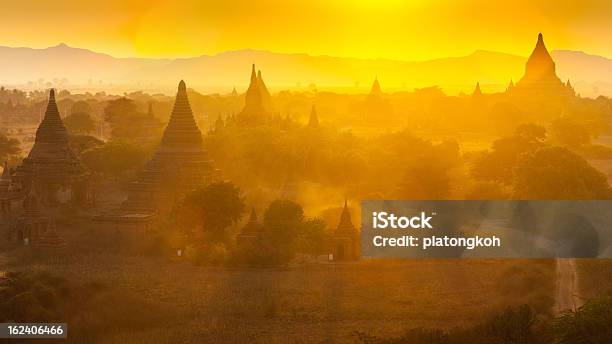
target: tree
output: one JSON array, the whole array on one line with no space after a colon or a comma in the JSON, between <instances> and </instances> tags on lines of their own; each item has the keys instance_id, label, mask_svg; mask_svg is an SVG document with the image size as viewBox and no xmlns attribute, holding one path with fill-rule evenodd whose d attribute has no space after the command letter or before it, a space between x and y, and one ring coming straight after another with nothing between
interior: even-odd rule
<instances>
[{"instance_id":1,"label":"tree","mask_svg":"<svg viewBox=\"0 0 612 344\"><path fill-rule=\"evenodd\" d=\"M289 262L295 254L299 232L302 227L302 223L304 219L304 214L301 205L289 200L277 200L272 202L264 214L263 241L269 255L270 262L276 264Z\"/></svg>"},{"instance_id":2,"label":"tree","mask_svg":"<svg viewBox=\"0 0 612 344\"><path fill-rule=\"evenodd\" d=\"M136 169L142 166L148 160L149 152L140 145L122 140L112 140L102 146L88 150L82 153L81 159L85 166L94 172L100 173L107 176L117 177L127 171Z\"/></svg>"},{"instance_id":3,"label":"tree","mask_svg":"<svg viewBox=\"0 0 612 344\"><path fill-rule=\"evenodd\" d=\"M197 221L208 240L216 243L228 241L229 237L227 230L229 226L238 222L242 216L245 210L245 205L240 189L230 182L217 182L190 192L179 206L178 212L179 216L187 214L192 214L197 217L186 221L193 220Z\"/></svg>"},{"instance_id":4,"label":"tree","mask_svg":"<svg viewBox=\"0 0 612 344\"><path fill-rule=\"evenodd\" d=\"M69 132L73 134L89 134L95 131L96 128L96 124L92 117L87 113L82 113L73 113L64 119L64 123Z\"/></svg>"},{"instance_id":5,"label":"tree","mask_svg":"<svg viewBox=\"0 0 612 344\"><path fill-rule=\"evenodd\" d=\"M95 137L87 135L70 135L70 146L75 153L79 156L83 153L89 150L103 146L105 142Z\"/></svg>"},{"instance_id":6,"label":"tree","mask_svg":"<svg viewBox=\"0 0 612 344\"><path fill-rule=\"evenodd\" d=\"M612 194L605 175L591 166L585 159L563 147L543 147L529 154L524 155L519 160L514 171L515 176L514 183L514 198L519 199L609 199Z\"/></svg>"},{"instance_id":7,"label":"tree","mask_svg":"<svg viewBox=\"0 0 612 344\"><path fill-rule=\"evenodd\" d=\"M542 126L536 124L530 123L525 124L518 125L515 131L515 135L522 137L532 142L543 142L546 138L546 129Z\"/></svg>"},{"instance_id":8,"label":"tree","mask_svg":"<svg viewBox=\"0 0 612 344\"><path fill-rule=\"evenodd\" d=\"M591 142L591 135L586 127L581 124L578 120L567 117L563 117L553 121L551 124L551 132L553 140L559 144L573 148L576 148Z\"/></svg>"},{"instance_id":9,"label":"tree","mask_svg":"<svg viewBox=\"0 0 612 344\"><path fill-rule=\"evenodd\" d=\"M398 186L398 197L412 199L444 199L450 197L451 193L451 170L456 166L459 152L459 147L457 143L453 141L445 141L440 144L423 151L418 155L414 155L404 163L404 175Z\"/></svg>"},{"instance_id":10,"label":"tree","mask_svg":"<svg viewBox=\"0 0 612 344\"><path fill-rule=\"evenodd\" d=\"M302 224L298 234L297 251L303 253L315 256L324 253L324 250L329 239L325 221L319 218L310 218L305 220Z\"/></svg>"},{"instance_id":11,"label":"tree","mask_svg":"<svg viewBox=\"0 0 612 344\"><path fill-rule=\"evenodd\" d=\"M111 134L113 138L127 139L133 141L149 141L152 139L157 139L161 129L161 123L155 117L151 117L149 114L138 111L136 103L132 100L124 97L110 101L105 108L105 120L111 125Z\"/></svg>"},{"instance_id":12,"label":"tree","mask_svg":"<svg viewBox=\"0 0 612 344\"><path fill-rule=\"evenodd\" d=\"M471 175L477 180L486 181L500 182L507 185L511 185L513 181L513 171L520 156L523 154L531 152L544 145L538 138L539 135L533 135L531 130L520 130L514 135L507 137L500 138L494 142L490 151L483 152L480 156L475 159L470 171Z\"/></svg>"},{"instance_id":13,"label":"tree","mask_svg":"<svg viewBox=\"0 0 612 344\"><path fill-rule=\"evenodd\" d=\"M91 106L88 102L81 100L76 102L72 105L70 113L72 114L79 113L84 113L90 115L92 114L93 110Z\"/></svg>"},{"instance_id":14,"label":"tree","mask_svg":"<svg viewBox=\"0 0 612 344\"><path fill-rule=\"evenodd\" d=\"M10 138L3 134L0 134L0 160L5 161L11 157L19 154L21 150L19 140L14 138Z\"/></svg>"}]
</instances>

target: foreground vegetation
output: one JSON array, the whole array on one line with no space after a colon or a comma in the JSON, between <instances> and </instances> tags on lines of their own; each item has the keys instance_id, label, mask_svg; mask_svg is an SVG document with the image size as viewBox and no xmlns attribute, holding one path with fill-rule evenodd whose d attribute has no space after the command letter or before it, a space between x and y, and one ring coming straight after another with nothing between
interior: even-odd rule
<instances>
[{"instance_id":1,"label":"foreground vegetation","mask_svg":"<svg viewBox=\"0 0 612 344\"><path fill-rule=\"evenodd\" d=\"M2 285L2 319L62 319L68 322L72 341L127 343L152 341L166 343L188 342L279 343L304 343L321 342L354 343L359 339L353 334L357 330L379 338L399 336L408 328L441 328L475 326L486 315L493 316L508 307L529 304L537 317L549 319L553 293L554 265L553 261L448 260L368 261L352 264L311 264L281 268L257 269L201 267L183 261L108 254L82 254L52 259L29 256L27 252L12 252L13 258L1 265L0 270L9 270L10 292L6 291L6 281ZM26 310L28 314L8 312L8 308Z\"/></svg>"}]
</instances>

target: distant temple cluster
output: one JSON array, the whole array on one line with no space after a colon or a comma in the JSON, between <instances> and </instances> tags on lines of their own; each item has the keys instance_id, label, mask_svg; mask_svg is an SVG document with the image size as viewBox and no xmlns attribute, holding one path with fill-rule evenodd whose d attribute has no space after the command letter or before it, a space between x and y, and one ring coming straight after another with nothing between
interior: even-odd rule
<instances>
[{"instance_id":1,"label":"distant temple cluster","mask_svg":"<svg viewBox=\"0 0 612 344\"><path fill-rule=\"evenodd\" d=\"M69 134L61 119L55 99L55 91L51 88L44 117L37 130L34 144L27 156L14 171L5 162L0 181L0 210L1 222L10 240L44 249L61 249L66 243L56 230L57 223L55 210L60 206L81 207L91 206L95 199L90 176L85 170L70 145ZM209 157L189 102L185 81L180 81L171 115L155 154L129 186L126 199L115 214L97 216L96 220L120 223L147 223L155 216L169 213L173 205L190 191L219 179L220 174ZM537 43L526 64L524 75L516 84L511 80L506 92L508 96L537 97L544 95L552 97L575 97L575 92L569 81L564 83L556 76L555 63L545 47L543 36L539 34ZM215 126L216 130L230 124L246 127L261 125L272 121L274 112L270 94L259 71L253 65L242 111L224 120L218 116ZM335 261L355 260L359 258L359 230L353 224L346 200L329 249ZM360 105L365 117L380 120L376 115L382 110L393 111L385 100L377 77L370 92ZM249 219L237 237L238 246L261 239L262 227L253 208ZM307 128L312 131L321 128L316 108L312 105ZM284 198L291 198L295 191L295 184L290 175L285 182L282 193ZM477 100L484 96L478 82L471 96ZM152 117L151 106L149 112Z\"/></svg>"}]
</instances>

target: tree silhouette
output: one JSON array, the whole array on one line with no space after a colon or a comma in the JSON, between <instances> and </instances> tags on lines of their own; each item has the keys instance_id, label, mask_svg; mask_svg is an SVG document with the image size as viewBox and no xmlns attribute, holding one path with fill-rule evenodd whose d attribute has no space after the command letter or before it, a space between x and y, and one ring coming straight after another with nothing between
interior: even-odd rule
<instances>
[{"instance_id":1,"label":"tree silhouette","mask_svg":"<svg viewBox=\"0 0 612 344\"><path fill-rule=\"evenodd\" d=\"M523 156L519 160L515 169L514 198L521 199L609 199L612 194L605 175L591 166L585 159L565 148L559 147L545 147Z\"/></svg>"},{"instance_id":2,"label":"tree silhouette","mask_svg":"<svg viewBox=\"0 0 612 344\"><path fill-rule=\"evenodd\" d=\"M230 182L217 182L204 187L199 188L189 193L180 206L183 215L189 213L199 217L197 220L201 226L206 238L212 242L227 242L230 234L226 231L229 226L238 222L242 216L245 210L245 204L240 189Z\"/></svg>"},{"instance_id":3,"label":"tree silhouette","mask_svg":"<svg viewBox=\"0 0 612 344\"><path fill-rule=\"evenodd\" d=\"M5 134L0 134L0 160L3 161L7 160L7 159L20 153L21 149L20 148L20 141L14 138L8 138Z\"/></svg>"}]
</instances>

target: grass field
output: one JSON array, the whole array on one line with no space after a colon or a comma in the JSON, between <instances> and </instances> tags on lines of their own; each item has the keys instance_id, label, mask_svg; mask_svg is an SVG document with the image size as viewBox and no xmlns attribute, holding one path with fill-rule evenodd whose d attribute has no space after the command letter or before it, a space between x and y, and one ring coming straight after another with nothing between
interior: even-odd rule
<instances>
[{"instance_id":1,"label":"grass field","mask_svg":"<svg viewBox=\"0 0 612 344\"><path fill-rule=\"evenodd\" d=\"M355 342L354 331L364 331L384 337L397 335L413 327L431 327L446 328L470 325L507 306L528 303L546 317L553 303L554 262L548 260L532 261L506 260L433 260L367 261L345 264L322 264L270 269L239 269L195 266L188 262L146 257L97 253L65 257L59 260L21 259L17 262L6 255L3 265L8 270L44 270L79 283L95 281L113 288L119 294L136 295L143 303L122 301L119 295L116 304L103 306L104 310L95 313L109 313L107 321L143 317L139 325L128 329L110 324L103 326L108 332L95 338L96 342L123 343L176 342L288 343Z\"/></svg>"}]
</instances>

